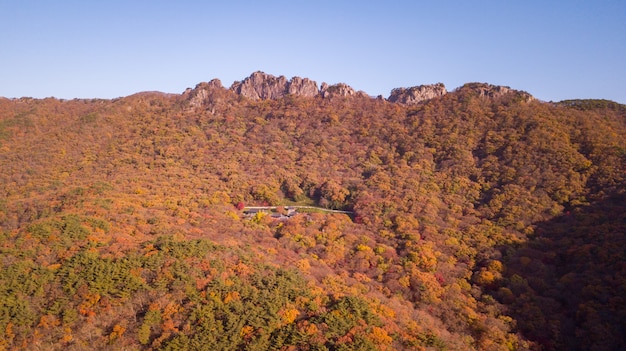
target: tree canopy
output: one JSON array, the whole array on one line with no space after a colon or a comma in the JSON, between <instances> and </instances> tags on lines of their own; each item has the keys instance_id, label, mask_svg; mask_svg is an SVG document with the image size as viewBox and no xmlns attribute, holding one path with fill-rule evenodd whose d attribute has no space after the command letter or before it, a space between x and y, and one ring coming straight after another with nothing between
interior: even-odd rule
<instances>
[{"instance_id":1,"label":"tree canopy","mask_svg":"<svg viewBox=\"0 0 626 351\"><path fill-rule=\"evenodd\" d=\"M550 103L530 100L516 91L495 97L482 96L469 84L443 96L410 106L360 96L328 99L288 96L275 100L250 101L226 90L215 90L203 105L191 105L184 96L144 93L112 100L0 99L0 349L80 350L88 347L96 349L232 350L612 350L625 348L625 265L626 107L606 100L579 100ZM243 204L286 206L299 204L352 211L352 215L305 212L281 221L263 215L243 216Z\"/></svg>"}]
</instances>

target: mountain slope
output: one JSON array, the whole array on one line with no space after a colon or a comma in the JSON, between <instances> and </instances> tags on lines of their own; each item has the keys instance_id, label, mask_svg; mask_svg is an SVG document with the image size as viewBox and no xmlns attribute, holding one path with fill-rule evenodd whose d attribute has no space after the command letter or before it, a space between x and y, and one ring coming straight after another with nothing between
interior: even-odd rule
<instances>
[{"instance_id":1,"label":"mountain slope","mask_svg":"<svg viewBox=\"0 0 626 351\"><path fill-rule=\"evenodd\" d=\"M420 349L611 349L624 343L618 324L623 320L623 252L610 249L623 240L623 200L626 171L624 106L600 101L571 101L555 104L534 101L526 93L475 83L409 106L356 94L311 97L288 94L272 100L252 100L212 81L180 95L144 93L113 100L0 99L0 208L2 273L0 277L0 347L60 349L104 348L175 349ZM301 214L281 223L259 215L249 220L235 207L237 203L283 205L302 203L353 211L355 215ZM570 260L579 252L594 258L592 264ZM590 285L584 280L605 269L610 270ZM607 208L617 216L601 216L596 209Z\"/></svg>"}]
</instances>

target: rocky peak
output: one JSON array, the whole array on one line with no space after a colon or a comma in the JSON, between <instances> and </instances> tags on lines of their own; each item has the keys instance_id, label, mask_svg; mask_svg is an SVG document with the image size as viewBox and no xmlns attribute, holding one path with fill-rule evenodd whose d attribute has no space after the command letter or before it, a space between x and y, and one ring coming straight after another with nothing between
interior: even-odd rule
<instances>
[{"instance_id":1,"label":"rocky peak","mask_svg":"<svg viewBox=\"0 0 626 351\"><path fill-rule=\"evenodd\" d=\"M467 83L458 90L463 90L467 89L473 91L478 94L479 97L486 98L490 98L494 99L502 97L509 94L517 94L526 101L530 101L535 100L533 96L526 92L512 89L507 86L502 86L494 85L486 83Z\"/></svg>"},{"instance_id":2,"label":"rocky peak","mask_svg":"<svg viewBox=\"0 0 626 351\"><path fill-rule=\"evenodd\" d=\"M298 96L315 97L320 93L316 82L306 78L294 77L289 81L283 76L276 77L272 75L258 71L242 81L236 82L229 89L238 94L254 100L277 99L289 94Z\"/></svg>"},{"instance_id":3,"label":"rocky peak","mask_svg":"<svg viewBox=\"0 0 626 351\"><path fill-rule=\"evenodd\" d=\"M291 79L288 84L288 94L300 96L310 97L314 97L318 95L319 91L318 87L316 82L311 80L307 78L301 78L296 76Z\"/></svg>"},{"instance_id":4,"label":"rocky peak","mask_svg":"<svg viewBox=\"0 0 626 351\"><path fill-rule=\"evenodd\" d=\"M254 100L276 99L285 95L287 91L287 87L288 83L286 78L282 76L277 77L258 71L242 81L236 82L230 87L230 90L238 94Z\"/></svg>"},{"instance_id":5,"label":"rocky peak","mask_svg":"<svg viewBox=\"0 0 626 351\"><path fill-rule=\"evenodd\" d=\"M413 105L423 101L442 96L447 93L445 86L441 82L436 84L415 86L410 88L396 88L391 91L388 101L400 103L408 105Z\"/></svg>"},{"instance_id":6,"label":"rocky peak","mask_svg":"<svg viewBox=\"0 0 626 351\"><path fill-rule=\"evenodd\" d=\"M190 107L201 107L207 102L213 99L217 92L223 92L225 89L219 79L214 79L209 82L204 82L197 84L194 89L189 88L183 93L183 97L188 100Z\"/></svg>"},{"instance_id":7,"label":"rocky peak","mask_svg":"<svg viewBox=\"0 0 626 351\"><path fill-rule=\"evenodd\" d=\"M316 82L307 78L295 77L288 81L283 75L278 77L258 71L242 81L235 82L229 89L238 94L254 100L278 99L286 95L291 95L309 97L313 97L320 96L324 98L328 98L336 96L348 97L353 96L368 96L363 92L357 92L349 86L343 83L333 85L329 85L323 82L320 89Z\"/></svg>"},{"instance_id":8,"label":"rocky peak","mask_svg":"<svg viewBox=\"0 0 626 351\"><path fill-rule=\"evenodd\" d=\"M358 94L353 88L348 85L344 83L340 83L333 85L329 85L326 83L322 83L320 90L320 95L324 98L329 98L337 96L347 97L354 96Z\"/></svg>"},{"instance_id":9,"label":"rocky peak","mask_svg":"<svg viewBox=\"0 0 626 351\"><path fill-rule=\"evenodd\" d=\"M224 89L219 79L214 79L208 83L200 83L193 89L188 89L182 94L189 102L192 107L197 107L205 105L215 96L215 91L220 91L221 97L226 92L234 93L253 100L272 100L279 99L286 95L292 95L297 96L331 98L336 96L349 97L353 96L364 97L369 97L366 93L352 89L349 85L342 83L331 85L323 83L320 89L316 82L307 78L294 77L289 80L283 76L278 77L259 71L253 73L248 77L241 81L234 82L229 89Z\"/></svg>"},{"instance_id":10,"label":"rocky peak","mask_svg":"<svg viewBox=\"0 0 626 351\"><path fill-rule=\"evenodd\" d=\"M485 83L471 83L467 85L469 85L473 90L477 92L480 97L497 98L507 94L513 91L509 86L503 86L493 85Z\"/></svg>"}]
</instances>

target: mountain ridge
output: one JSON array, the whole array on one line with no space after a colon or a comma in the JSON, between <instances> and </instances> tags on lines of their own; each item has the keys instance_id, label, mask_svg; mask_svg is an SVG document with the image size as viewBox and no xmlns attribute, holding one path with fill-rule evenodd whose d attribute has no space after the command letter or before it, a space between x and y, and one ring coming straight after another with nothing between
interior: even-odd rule
<instances>
[{"instance_id":1,"label":"mountain ridge","mask_svg":"<svg viewBox=\"0 0 626 351\"><path fill-rule=\"evenodd\" d=\"M503 85L495 85L484 82L468 82L452 90L448 91L443 83L425 84L406 87L399 87L391 89L389 96L385 98L381 95L377 96L372 96L363 91L356 91L350 85L343 83L330 84L322 82L319 86L316 81L306 78L295 76L288 80L284 75L276 76L260 71L256 71L242 80L233 82L229 88L224 87L220 79L216 77L208 82L200 82L193 88L187 88L181 93L169 93L158 91L142 91L119 97L106 99L96 97L90 98L58 99L63 101L72 100L113 100L140 94L154 93L164 94L168 96L188 96L193 91L199 89L217 88L229 90L238 95L254 100L277 99L289 95L293 96L329 98L333 96L344 97L359 97L370 98L408 105L412 105L445 95L445 94L469 87L476 90L480 96L488 98L496 98L509 94L516 94L526 101L531 101L537 98L525 91L516 89ZM25 96L12 98L0 97L8 100L33 99L34 98ZM192 105L200 106L202 99L196 97ZM592 100L599 100L588 98L568 99L563 101ZM40 99L56 98L54 97L46 97ZM621 105L617 102L610 102ZM199 94L194 92L194 96Z\"/></svg>"},{"instance_id":2,"label":"mountain ridge","mask_svg":"<svg viewBox=\"0 0 626 351\"><path fill-rule=\"evenodd\" d=\"M237 94L253 100L277 99L289 95L307 97L315 97L330 98L334 96L345 97L372 97L361 91L356 91L346 83L338 83L331 85L324 82L318 87L317 82L310 79L294 76L289 80L284 76L275 76L258 70L243 80L234 82L229 89ZM447 91L443 82L429 85L422 85L405 88L394 88L385 101L401 103L407 105L413 105L427 100L445 95ZM492 98L496 98L510 93L523 94L528 101L534 99L531 95L525 92L512 89L506 86L498 86L485 83L468 83L456 89L468 87L478 90L480 96ZM201 83L195 89L208 87Z\"/></svg>"},{"instance_id":3,"label":"mountain ridge","mask_svg":"<svg viewBox=\"0 0 626 351\"><path fill-rule=\"evenodd\" d=\"M555 350L622 349L626 266L623 252L626 176L626 108L600 99L546 103L484 83L469 83L443 95L409 105L350 93L347 84L325 89L330 95L301 96L288 93L287 79L257 77L245 90L257 97L251 99L212 80L178 95L148 92L110 100L0 99L0 315L0 349L78 350L82 349L193 350L209 349L378 350ZM244 214L246 206L270 207L283 214L289 205L322 207L350 214L301 213L282 221L269 214ZM312 85L294 78L294 92Z\"/></svg>"}]
</instances>

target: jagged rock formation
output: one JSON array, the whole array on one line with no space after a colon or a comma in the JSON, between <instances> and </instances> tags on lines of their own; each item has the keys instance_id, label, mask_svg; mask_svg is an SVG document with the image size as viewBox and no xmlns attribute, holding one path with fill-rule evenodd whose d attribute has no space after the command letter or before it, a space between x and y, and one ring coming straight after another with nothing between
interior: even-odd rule
<instances>
[{"instance_id":1,"label":"jagged rock formation","mask_svg":"<svg viewBox=\"0 0 626 351\"><path fill-rule=\"evenodd\" d=\"M396 88L391 91L388 101L400 103L408 105L413 105L423 101L442 96L447 93L445 86L441 82L436 84L428 85L422 85L409 88Z\"/></svg>"},{"instance_id":2,"label":"jagged rock formation","mask_svg":"<svg viewBox=\"0 0 626 351\"><path fill-rule=\"evenodd\" d=\"M254 100L277 99L283 96L287 93L287 87L288 83L287 79L283 76L276 77L259 71L257 71L242 81L236 82L230 87L230 90L238 94Z\"/></svg>"},{"instance_id":3,"label":"jagged rock formation","mask_svg":"<svg viewBox=\"0 0 626 351\"><path fill-rule=\"evenodd\" d=\"M209 82L204 82L197 84L194 89L189 88L185 90L183 94L183 98L187 100L190 106L196 108L203 106L207 102L213 100L214 96L217 91L223 91L224 87L219 79L214 79Z\"/></svg>"},{"instance_id":4,"label":"jagged rock formation","mask_svg":"<svg viewBox=\"0 0 626 351\"><path fill-rule=\"evenodd\" d=\"M459 90L465 89L469 89L475 91L479 97L496 99L512 93L517 94L524 100L528 102L534 100L534 97L530 94L526 92L513 89L507 86L502 86L494 85L486 83L468 83L459 88Z\"/></svg>"},{"instance_id":5,"label":"jagged rock formation","mask_svg":"<svg viewBox=\"0 0 626 351\"><path fill-rule=\"evenodd\" d=\"M329 85L326 83L322 83L320 90L320 95L324 98L329 98L335 96L353 96L357 94L355 90L346 84L342 83L337 84L333 85Z\"/></svg>"},{"instance_id":6,"label":"jagged rock formation","mask_svg":"<svg viewBox=\"0 0 626 351\"><path fill-rule=\"evenodd\" d=\"M293 77L289 80L282 75L278 77L258 71L241 81L234 82L229 89L225 89L219 79L214 79L207 83L200 83L193 89L187 89L182 96L187 100L192 108L202 106L207 107L211 102L229 93L233 93L254 100L279 99L287 95L328 98L339 97L369 97L365 92L356 90L344 83L330 85L323 82L319 88L316 82L307 78ZM412 105L448 94L443 83L429 84L405 88L396 88L392 90L390 95L386 100L390 102ZM455 91L466 90L474 91L480 97L496 99L514 92L521 100L530 101L535 99L526 92L515 90L505 86L498 86L485 83L467 83ZM382 96L376 99L384 100Z\"/></svg>"},{"instance_id":7,"label":"jagged rock formation","mask_svg":"<svg viewBox=\"0 0 626 351\"><path fill-rule=\"evenodd\" d=\"M323 98L330 98L336 96L348 97L353 96L368 96L363 92L357 92L352 88L346 84L342 83L331 85L323 82L319 89L316 82L307 78L294 77L289 81L283 76L276 77L272 75L258 71L242 81L233 83L229 90L253 100L278 99L288 94L297 96L312 97L320 96Z\"/></svg>"},{"instance_id":8,"label":"jagged rock formation","mask_svg":"<svg viewBox=\"0 0 626 351\"><path fill-rule=\"evenodd\" d=\"M306 78L294 77L289 81L283 76L276 77L272 75L258 71L242 81L236 82L229 89L238 94L254 100L277 99L282 97L288 94L300 96L313 97L317 96L319 92L316 82Z\"/></svg>"},{"instance_id":9,"label":"jagged rock formation","mask_svg":"<svg viewBox=\"0 0 626 351\"><path fill-rule=\"evenodd\" d=\"M293 77L288 84L288 94L300 96L310 97L314 97L319 94L319 90L316 82L311 80L307 78Z\"/></svg>"}]
</instances>

